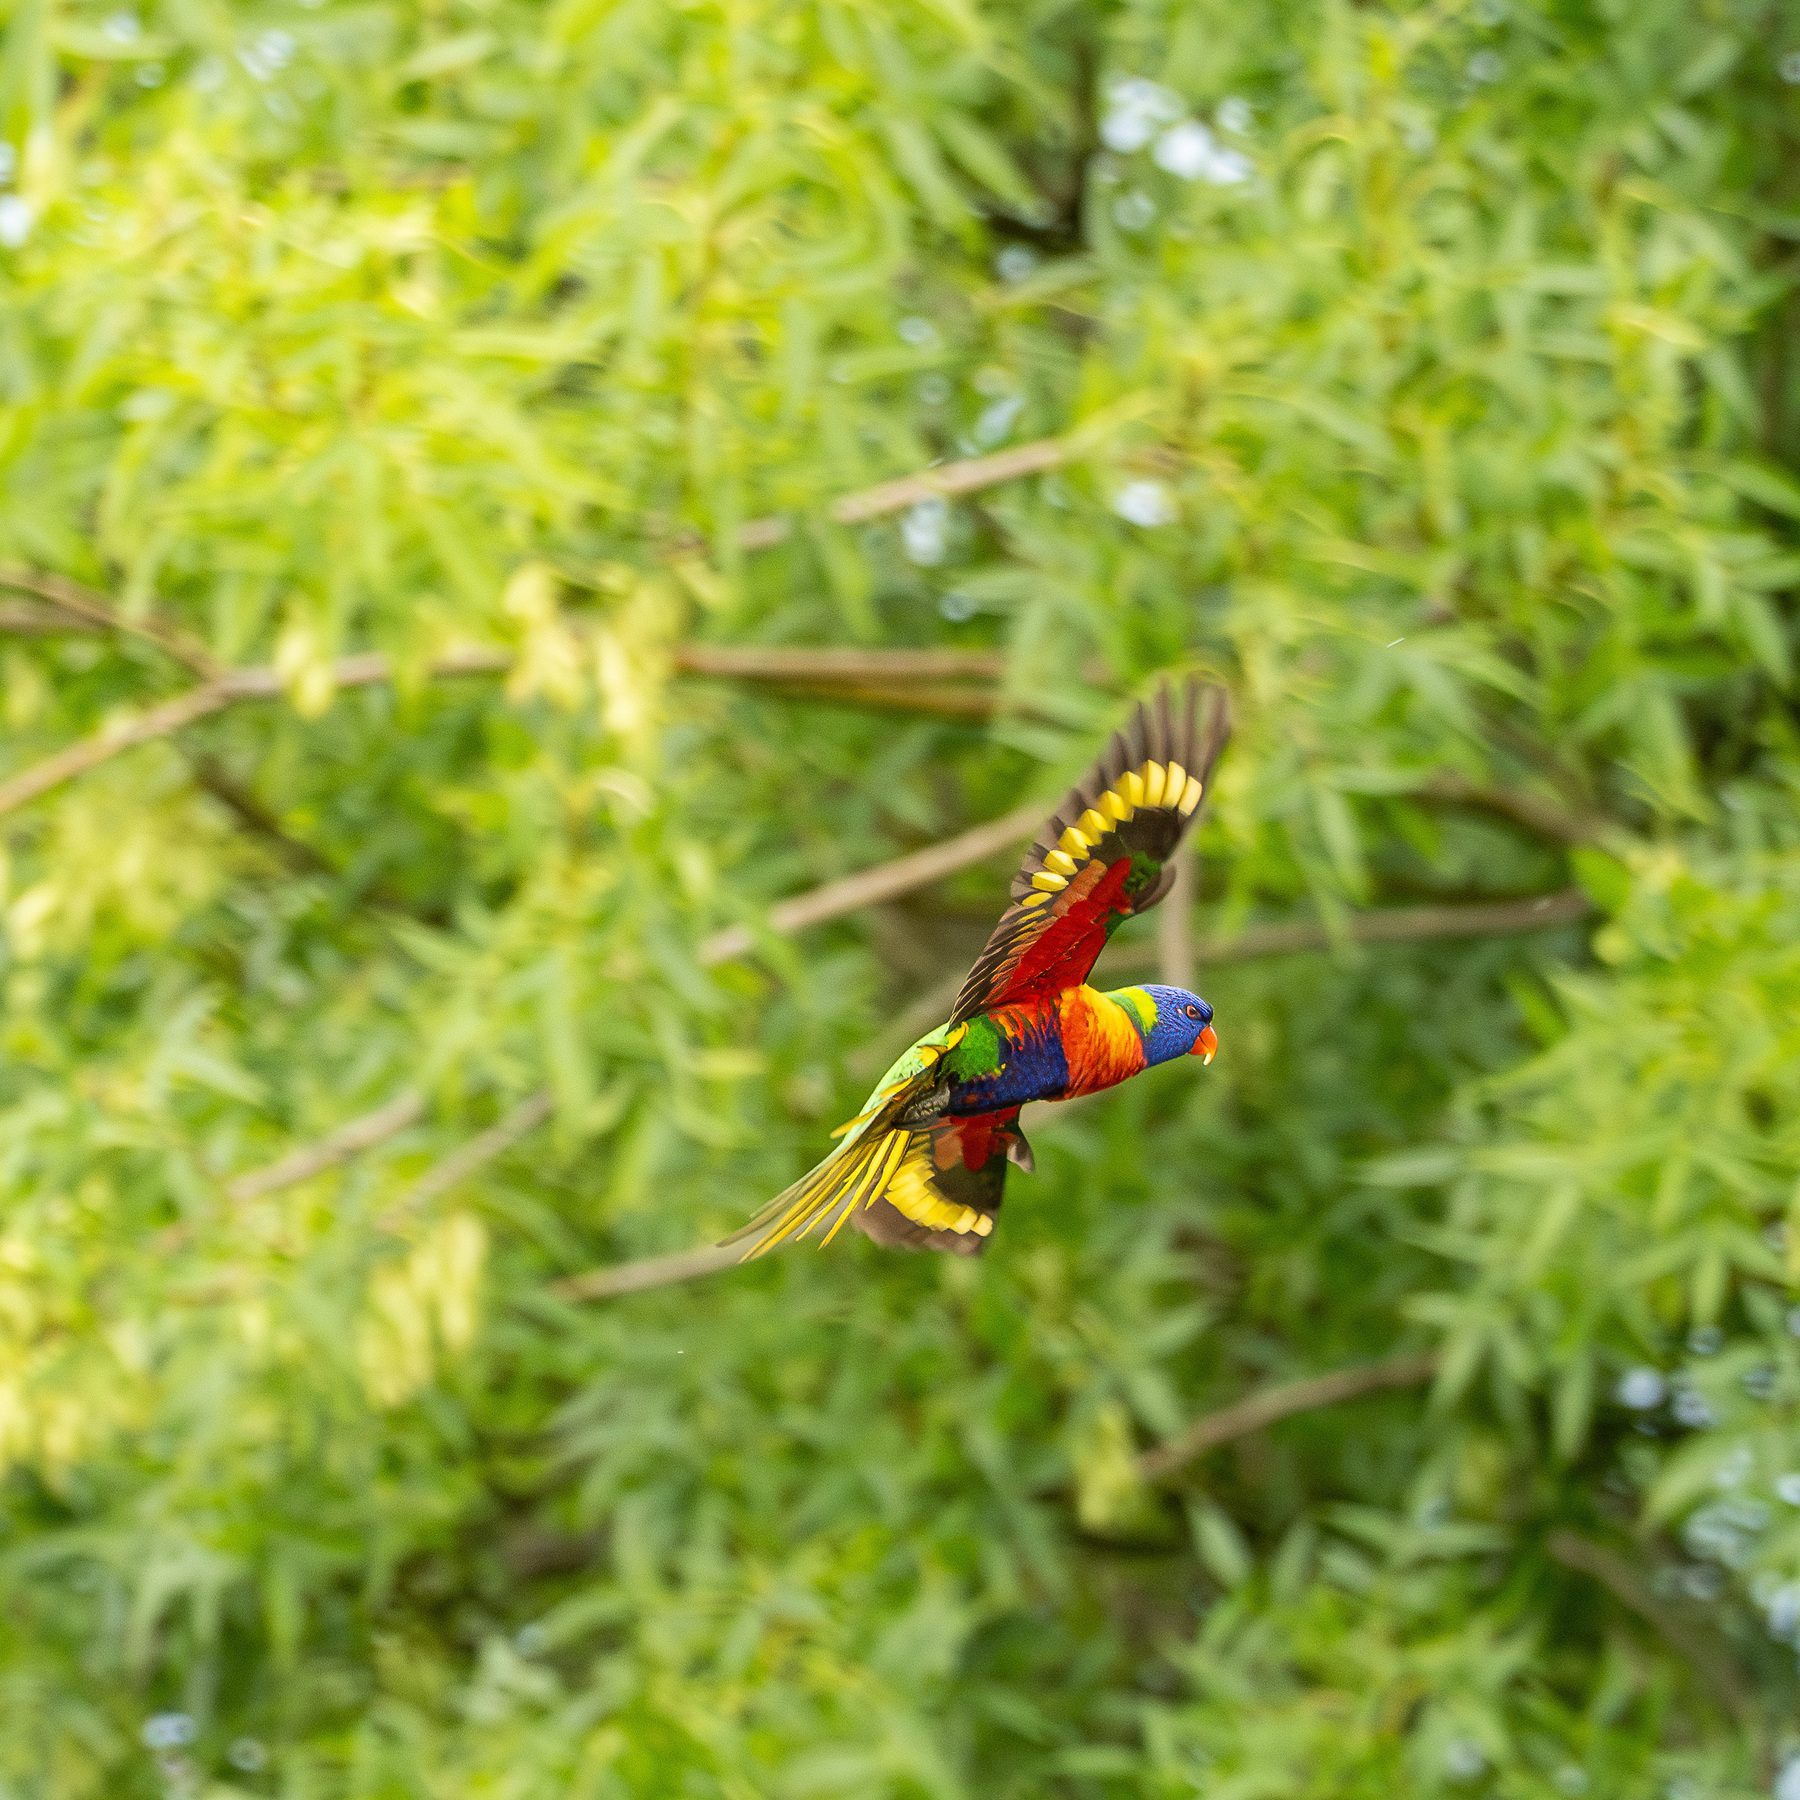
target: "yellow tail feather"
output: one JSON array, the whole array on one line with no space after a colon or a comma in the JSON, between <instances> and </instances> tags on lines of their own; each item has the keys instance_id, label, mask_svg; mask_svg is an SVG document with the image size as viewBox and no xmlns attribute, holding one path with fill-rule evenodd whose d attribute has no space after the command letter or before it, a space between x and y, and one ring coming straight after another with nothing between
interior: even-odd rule
<instances>
[{"instance_id":1,"label":"yellow tail feather","mask_svg":"<svg viewBox=\"0 0 1800 1800\"><path fill-rule=\"evenodd\" d=\"M724 1241L728 1244L755 1237L743 1260L753 1260L786 1241L803 1239L835 1212L824 1240L827 1244L856 1206L876 1199L898 1169L914 1133L903 1130L875 1134L838 1149L767 1204L751 1221Z\"/></svg>"},{"instance_id":2,"label":"yellow tail feather","mask_svg":"<svg viewBox=\"0 0 1800 1800\"><path fill-rule=\"evenodd\" d=\"M789 1241L799 1241L824 1225L823 1249L857 1210L884 1199L905 1218L930 1230L987 1236L993 1229L993 1216L941 1194L933 1179L929 1132L904 1128L879 1132L842 1146L767 1204L750 1222L724 1241L729 1244L753 1238L742 1259L752 1260Z\"/></svg>"}]
</instances>

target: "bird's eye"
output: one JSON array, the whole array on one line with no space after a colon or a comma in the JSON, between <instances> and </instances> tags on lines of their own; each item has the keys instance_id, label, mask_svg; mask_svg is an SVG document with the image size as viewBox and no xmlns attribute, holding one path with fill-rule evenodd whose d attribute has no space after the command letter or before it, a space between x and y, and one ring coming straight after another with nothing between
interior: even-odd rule
<instances>
[{"instance_id":1,"label":"bird's eye","mask_svg":"<svg viewBox=\"0 0 1800 1800\"><path fill-rule=\"evenodd\" d=\"M1200 1015L1197 1007L1191 1004L1186 1006L1185 1010L1187 1017L1197 1019Z\"/></svg>"}]
</instances>

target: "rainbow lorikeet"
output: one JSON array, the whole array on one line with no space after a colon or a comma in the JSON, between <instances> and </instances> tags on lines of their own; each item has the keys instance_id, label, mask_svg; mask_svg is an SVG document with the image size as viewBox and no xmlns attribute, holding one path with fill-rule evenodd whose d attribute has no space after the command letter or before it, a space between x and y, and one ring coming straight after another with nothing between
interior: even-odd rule
<instances>
[{"instance_id":1,"label":"rainbow lorikeet","mask_svg":"<svg viewBox=\"0 0 1800 1800\"><path fill-rule=\"evenodd\" d=\"M1012 900L966 980L949 1021L912 1045L879 1082L832 1152L727 1241L748 1241L746 1258L824 1226L827 1243L847 1218L877 1243L976 1254L985 1246L997 1220L1008 1162L1034 1166L1017 1118L1023 1103L1092 1094L1185 1053L1211 1059L1217 1047L1209 1002L1182 989L1152 984L1099 993L1085 981L1118 923L1157 904L1175 880L1171 856L1192 822L1229 728L1224 694L1189 681L1177 696L1167 685L1134 718L1052 816L1012 882Z\"/></svg>"}]
</instances>

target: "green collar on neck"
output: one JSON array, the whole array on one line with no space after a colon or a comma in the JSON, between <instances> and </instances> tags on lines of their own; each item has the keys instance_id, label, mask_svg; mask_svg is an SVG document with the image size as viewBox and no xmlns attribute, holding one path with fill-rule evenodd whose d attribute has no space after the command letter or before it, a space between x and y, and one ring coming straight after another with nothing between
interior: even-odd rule
<instances>
[{"instance_id":1,"label":"green collar on neck","mask_svg":"<svg viewBox=\"0 0 1800 1800\"><path fill-rule=\"evenodd\" d=\"M1151 995L1139 985L1107 992L1104 996L1128 1014L1142 1034L1148 1034L1155 1026L1158 1015L1157 1004Z\"/></svg>"}]
</instances>

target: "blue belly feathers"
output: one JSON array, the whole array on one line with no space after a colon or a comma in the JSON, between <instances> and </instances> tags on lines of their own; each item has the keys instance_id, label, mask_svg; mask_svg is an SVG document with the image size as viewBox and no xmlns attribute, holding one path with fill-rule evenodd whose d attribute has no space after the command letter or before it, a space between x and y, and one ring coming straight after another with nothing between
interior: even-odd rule
<instances>
[{"instance_id":1,"label":"blue belly feathers","mask_svg":"<svg viewBox=\"0 0 1800 1800\"><path fill-rule=\"evenodd\" d=\"M1059 1032L1052 1023L1027 1028L1017 1039L1002 1034L1002 1065L996 1073L953 1085L949 1093L949 1110L952 1115L964 1116L1023 1104L1032 1100L1058 1098L1066 1091L1069 1074L1067 1059Z\"/></svg>"}]
</instances>

